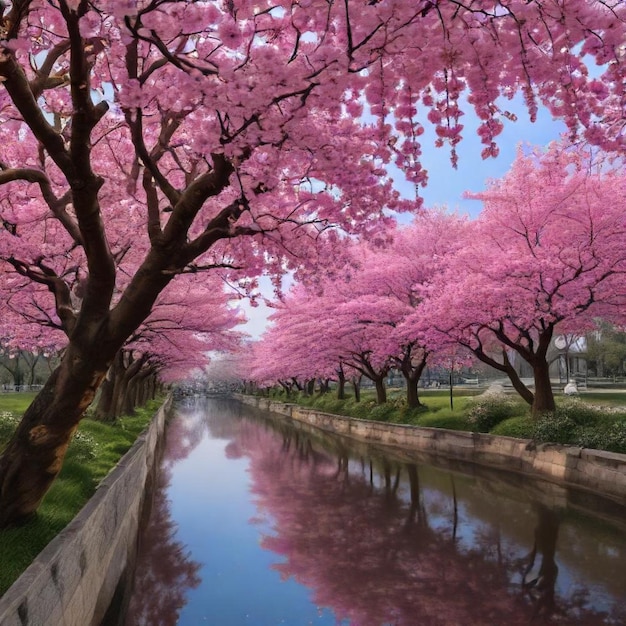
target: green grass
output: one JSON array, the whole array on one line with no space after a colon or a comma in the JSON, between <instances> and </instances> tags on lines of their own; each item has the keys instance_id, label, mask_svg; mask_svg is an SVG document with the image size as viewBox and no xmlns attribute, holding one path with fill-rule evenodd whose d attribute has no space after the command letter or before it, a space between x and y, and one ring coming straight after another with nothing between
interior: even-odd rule
<instances>
[{"instance_id":1,"label":"green grass","mask_svg":"<svg viewBox=\"0 0 626 626\"><path fill-rule=\"evenodd\" d=\"M546 442L576 445L584 447L626 453L626 394L617 392L609 393L587 392L576 398L556 396L556 411L537 421L531 418L529 408L520 398L513 394L508 395L503 398L493 397L476 398L480 390L457 388L454 392L453 400L454 408L450 409L449 389L420 390L420 398L423 405L415 409L408 409L403 390L393 389L388 391L388 401L382 405L377 405L374 389L363 390L360 403L356 403L352 395L342 402L332 393L307 397L297 395L287 398L283 395L274 395L275 400L292 402L327 412L363 419L464 431L482 432Z\"/></svg>"},{"instance_id":2,"label":"green grass","mask_svg":"<svg viewBox=\"0 0 626 626\"><path fill-rule=\"evenodd\" d=\"M512 437L526 439L532 438L534 433L534 424L530 416L521 416L506 419L495 426L490 432L495 435Z\"/></svg>"},{"instance_id":3,"label":"green grass","mask_svg":"<svg viewBox=\"0 0 626 626\"><path fill-rule=\"evenodd\" d=\"M364 389L361 394L361 401L357 403L350 394L345 400L338 400L335 393L310 396L294 395L290 398L280 395L275 397L276 400L295 403L324 411L362 419L369 419L379 421L464 430L472 430L472 426L464 419L469 406L480 392L476 390L455 389L453 393L454 410L450 408L449 389L431 390L420 390L420 400L423 405L415 409L407 408L404 390L392 389L387 392L387 403L379 406L376 402L376 397L374 389Z\"/></svg>"},{"instance_id":4,"label":"green grass","mask_svg":"<svg viewBox=\"0 0 626 626\"><path fill-rule=\"evenodd\" d=\"M44 547L70 522L93 494L98 484L115 465L149 423L161 400L157 400L137 411L135 416L121 418L111 425L84 418L68 450L62 471L45 497L36 515L23 526L0 531L0 596L4 593ZM13 412L14 419L25 410L34 394L0 394L0 426L3 421L3 414ZM0 428L0 448L4 447L8 438L4 429Z\"/></svg>"},{"instance_id":5,"label":"green grass","mask_svg":"<svg viewBox=\"0 0 626 626\"><path fill-rule=\"evenodd\" d=\"M0 393L0 414L6 412L14 413L19 415L23 414L26 409L30 404L36 395L35 391L26 393Z\"/></svg>"},{"instance_id":6,"label":"green grass","mask_svg":"<svg viewBox=\"0 0 626 626\"><path fill-rule=\"evenodd\" d=\"M599 392L587 391L580 394L580 399L586 403L588 403L602 406L621 407L626 411L626 392L609 392L603 393Z\"/></svg>"}]
</instances>

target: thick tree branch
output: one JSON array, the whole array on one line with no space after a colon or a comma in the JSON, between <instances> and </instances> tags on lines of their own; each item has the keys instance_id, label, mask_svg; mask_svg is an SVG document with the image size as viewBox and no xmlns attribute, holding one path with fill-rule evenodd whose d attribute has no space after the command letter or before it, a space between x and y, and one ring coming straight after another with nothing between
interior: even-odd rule
<instances>
[{"instance_id":1,"label":"thick tree branch","mask_svg":"<svg viewBox=\"0 0 626 626\"><path fill-rule=\"evenodd\" d=\"M69 197L67 194L59 199L54 194L49 180L45 173L39 170L27 168L10 168L4 169L0 163L0 185L11 182L21 180L38 184L43 197L51 211L63 226L76 244L83 245L83 238L77 224L67 212L65 207L69 202Z\"/></svg>"},{"instance_id":2,"label":"thick tree branch","mask_svg":"<svg viewBox=\"0 0 626 626\"><path fill-rule=\"evenodd\" d=\"M55 65L61 56L68 51L70 44L68 40L64 40L49 50L44 61L36 71L36 78L30 82L30 87L35 98L37 98L42 94L44 90L62 85L68 80L66 76L51 75Z\"/></svg>"},{"instance_id":3,"label":"thick tree branch","mask_svg":"<svg viewBox=\"0 0 626 626\"><path fill-rule=\"evenodd\" d=\"M13 257L8 257L7 262L21 275L28 278L33 281L46 286L50 292L54 295L56 311L62 324L62 328L68 336L73 332L76 322L76 315L72 307L69 287L52 269L44 265L41 260L37 265L39 271L35 270L27 264Z\"/></svg>"},{"instance_id":4,"label":"thick tree branch","mask_svg":"<svg viewBox=\"0 0 626 626\"><path fill-rule=\"evenodd\" d=\"M173 207L172 213L164 230L164 242L179 244L185 240L193 221L207 199L218 195L229 185L230 177L234 170L233 165L221 154L213 154L213 162L214 166L212 170L201 175L192 183L188 187ZM224 227L228 220L232 219L234 209L230 205L224 209L212 221L218 229Z\"/></svg>"},{"instance_id":5,"label":"thick tree branch","mask_svg":"<svg viewBox=\"0 0 626 626\"><path fill-rule=\"evenodd\" d=\"M5 49L0 57L0 73L4 78L3 85L25 122L56 164L63 172L69 180L72 176L73 168L63 138L48 121L39 106L24 72L20 65L16 61L12 52Z\"/></svg>"},{"instance_id":6,"label":"thick tree branch","mask_svg":"<svg viewBox=\"0 0 626 626\"><path fill-rule=\"evenodd\" d=\"M492 367L507 374L514 388L527 403L532 406L534 402L534 395L526 385L521 380L517 372L514 368L509 359L505 349L502 350L502 364L498 361L486 354L481 346L473 348L466 344L465 345L472 351L479 360Z\"/></svg>"},{"instance_id":7,"label":"thick tree branch","mask_svg":"<svg viewBox=\"0 0 626 626\"><path fill-rule=\"evenodd\" d=\"M159 200L152 176L148 170L144 170L142 181L143 187L146 194L146 200L148 219L147 227L149 239L152 245L158 244L162 235L160 220Z\"/></svg>"},{"instance_id":8,"label":"thick tree branch","mask_svg":"<svg viewBox=\"0 0 626 626\"><path fill-rule=\"evenodd\" d=\"M184 264L187 265L194 259L211 248L214 243L221 239L230 238L238 234L243 234L239 228L237 233L233 230L233 225L246 208L245 201L238 199L221 210L208 224L203 233L184 247ZM259 231L254 231L254 234L259 234Z\"/></svg>"}]
</instances>

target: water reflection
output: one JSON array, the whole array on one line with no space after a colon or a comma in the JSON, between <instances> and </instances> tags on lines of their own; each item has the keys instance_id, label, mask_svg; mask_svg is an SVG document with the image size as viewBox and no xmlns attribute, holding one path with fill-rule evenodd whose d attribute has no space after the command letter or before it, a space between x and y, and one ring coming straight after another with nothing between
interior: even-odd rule
<instances>
[{"instance_id":1,"label":"water reflection","mask_svg":"<svg viewBox=\"0 0 626 626\"><path fill-rule=\"evenodd\" d=\"M245 615L210 612L215 601L208 574L200 573L204 620L214 624L348 624L363 626L427 626L471 624L626 624L626 578L622 560L626 545L622 529L569 506L563 490L534 484L525 489L498 475L488 480L400 459L338 439L262 418L256 411L233 403L212 402L203 416L187 421L182 433L174 432L181 420L173 422L168 441L181 438L177 453L193 449L193 441L208 438L224 440L222 462L246 463L247 486L228 492L228 499L252 499L256 508L250 521L258 536L254 552L245 552L250 568L254 559L269 564L253 581L267 590L265 602L287 606L287 583L295 583L311 591L279 617L248 608ZM156 551L154 564L143 575L147 583L144 600L153 601L158 592L149 590L150 580L163 581L163 557ZM172 593L171 606L154 612L160 620L128 623L173 624L183 594ZM173 551L190 565L182 586L174 575L174 586L180 589L198 584L193 565L179 544ZM181 624L196 624L200 613L195 608L194 619L181 612ZM229 585L241 589L241 577L234 576ZM307 618L312 608L319 607L318 619ZM224 506L224 502L205 502L208 509ZM229 481L222 476L212 475L203 480ZM170 521L163 531L172 541ZM200 541L212 541L206 532ZM170 456L171 471L177 470Z\"/></svg>"},{"instance_id":2,"label":"water reflection","mask_svg":"<svg viewBox=\"0 0 626 626\"><path fill-rule=\"evenodd\" d=\"M166 626L177 624L180 612L185 605L188 590L197 587L201 581L198 572L201 564L193 560L188 548L176 538L177 527L172 517L167 493L171 481L173 468L179 461L187 457L200 440L204 429L202 421L191 419L181 410L179 418L171 423L168 428L166 445L148 523L141 534L133 591L125 622L129 626Z\"/></svg>"}]
</instances>

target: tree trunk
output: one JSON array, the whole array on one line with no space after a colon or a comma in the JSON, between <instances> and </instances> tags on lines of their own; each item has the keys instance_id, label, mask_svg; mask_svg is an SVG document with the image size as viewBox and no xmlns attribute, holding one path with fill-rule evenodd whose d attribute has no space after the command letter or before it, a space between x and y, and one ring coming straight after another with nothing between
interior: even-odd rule
<instances>
[{"instance_id":1,"label":"tree trunk","mask_svg":"<svg viewBox=\"0 0 626 626\"><path fill-rule=\"evenodd\" d=\"M417 365L413 366L410 361L407 363L403 363L401 370L406 382L407 388L407 405L411 408L416 408L421 406L418 389L419 382L425 369L428 355L425 354Z\"/></svg>"},{"instance_id":2,"label":"tree trunk","mask_svg":"<svg viewBox=\"0 0 626 626\"><path fill-rule=\"evenodd\" d=\"M107 375L111 377L112 388L111 393L111 403L107 414L104 421L113 421L118 417L119 409L122 400L124 388L124 374L127 367L125 362L123 350L120 350L116 355Z\"/></svg>"},{"instance_id":3,"label":"tree trunk","mask_svg":"<svg viewBox=\"0 0 626 626\"><path fill-rule=\"evenodd\" d=\"M40 355L35 355L37 356L34 356L32 361L29 365L29 376L28 385L31 386L34 384L35 378L35 369L40 357Z\"/></svg>"},{"instance_id":4,"label":"tree trunk","mask_svg":"<svg viewBox=\"0 0 626 626\"><path fill-rule=\"evenodd\" d=\"M137 406L143 407L147 404L151 397L151 390L153 374L152 368L146 368L143 372L141 378L138 389Z\"/></svg>"},{"instance_id":5,"label":"tree trunk","mask_svg":"<svg viewBox=\"0 0 626 626\"><path fill-rule=\"evenodd\" d=\"M291 388L292 390L291 384L279 380L279 384L282 386L285 391L286 397L289 398L291 397Z\"/></svg>"},{"instance_id":6,"label":"tree trunk","mask_svg":"<svg viewBox=\"0 0 626 626\"><path fill-rule=\"evenodd\" d=\"M532 414L534 418L538 418L541 414L551 412L555 410L555 402L549 372L549 365L545 359L537 359L533 364L533 371L535 386L534 401L532 405Z\"/></svg>"},{"instance_id":7,"label":"tree trunk","mask_svg":"<svg viewBox=\"0 0 626 626\"><path fill-rule=\"evenodd\" d=\"M345 385L346 381L345 374L342 369L337 370L338 380L337 395L337 399L341 400L345 400L346 396L345 389Z\"/></svg>"},{"instance_id":8,"label":"tree trunk","mask_svg":"<svg viewBox=\"0 0 626 626\"><path fill-rule=\"evenodd\" d=\"M374 381L375 385L377 400L377 404L384 404L387 400L386 390L384 382L384 377L377 377Z\"/></svg>"},{"instance_id":9,"label":"tree trunk","mask_svg":"<svg viewBox=\"0 0 626 626\"><path fill-rule=\"evenodd\" d=\"M149 400L153 400L156 398L158 391L158 381L156 372L153 372L151 379Z\"/></svg>"},{"instance_id":10,"label":"tree trunk","mask_svg":"<svg viewBox=\"0 0 626 626\"><path fill-rule=\"evenodd\" d=\"M0 528L23 521L35 512L48 489L60 471L68 445L86 409L92 401L96 391L108 369L108 363L103 358L105 350L85 352L70 344L61 362L26 411L17 429L0 458Z\"/></svg>"},{"instance_id":11,"label":"tree trunk","mask_svg":"<svg viewBox=\"0 0 626 626\"><path fill-rule=\"evenodd\" d=\"M480 348L471 348L467 346L479 360L504 373L508 376L514 388L527 403L532 406L534 403L534 395L521 380L510 360L505 348L502 349L502 364L489 356Z\"/></svg>"},{"instance_id":12,"label":"tree trunk","mask_svg":"<svg viewBox=\"0 0 626 626\"><path fill-rule=\"evenodd\" d=\"M416 408L421 406L418 389L418 379L415 379L411 376L405 377L407 388L407 404L409 408Z\"/></svg>"},{"instance_id":13,"label":"tree trunk","mask_svg":"<svg viewBox=\"0 0 626 626\"><path fill-rule=\"evenodd\" d=\"M115 420L112 412L114 388L115 385L113 369L116 366L112 365L107 374L100 388L100 392L94 416L94 418L98 421L106 422Z\"/></svg>"},{"instance_id":14,"label":"tree trunk","mask_svg":"<svg viewBox=\"0 0 626 626\"><path fill-rule=\"evenodd\" d=\"M394 359L405 380L406 386L406 398L408 407L415 408L421 406L418 390L418 385L427 363L428 353L424 350L416 349L420 357L415 356L416 344L408 344L403 349L402 357ZM418 357L420 361L413 365L417 360Z\"/></svg>"},{"instance_id":15,"label":"tree trunk","mask_svg":"<svg viewBox=\"0 0 626 626\"><path fill-rule=\"evenodd\" d=\"M121 415L134 415L136 407L141 405L140 394L141 385L148 373L144 368L145 360L143 358L134 362L129 368L126 375L128 380L124 397L122 403Z\"/></svg>"},{"instance_id":16,"label":"tree trunk","mask_svg":"<svg viewBox=\"0 0 626 626\"><path fill-rule=\"evenodd\" d=\"M517 391L524 401L533 407L535 400L535 395L521 380L511 363L507 359L507 363L504 370L507 374L515 390Z\"/></svg>"},{"instance_id":17,"label":"tree trunk","mask_svg":"<svg viewBox=\"0 0 626 626\"><path fill-rule=\"evenodd\" d=\"M146 402L146 382L151 373L151 368L145 366L145 359L144 364L138 372L131 377L128 386L126 402L125 402L123 414L126 415L130 415L134 414L136 408L144 406Z\"/></svg>"},{"instance_id":18,"label":"tree trunk","mask_svg":"<svg viewBox=\"0 0 626 626\"><path fill-rule=\"evenodd\" d=\"M134 359L132 353L127 352L123 361L123 367L118 374L120 379L119 386L116 391L115 417L116 419L125 414L134 415L133 388L133 383L134 377L138 375L145 362L145 358Z\"/></svg>"},{"instance_id":19,"label":"tree trunk","mask_svg":"<svg viewBox=\"0 0 626 626\"><path fill-rule=\"evenodd\" d=\"M354 394L356 403L360 402L360 377L356 377L351 380L353 386Z\"/></svg>"},{"instance_id":20,"label":"tree trunk","mask_svg":"<svg viewBox=\"0 0 626 626\"><path fill-rule=\"evenodd\" d=\"M137 386L138 384L137 379L140 373L136 373L130 377L129 375L124 395L122 399L119 418L123 415L134 415L137 404Z\"/></svg>"}]
</instances>

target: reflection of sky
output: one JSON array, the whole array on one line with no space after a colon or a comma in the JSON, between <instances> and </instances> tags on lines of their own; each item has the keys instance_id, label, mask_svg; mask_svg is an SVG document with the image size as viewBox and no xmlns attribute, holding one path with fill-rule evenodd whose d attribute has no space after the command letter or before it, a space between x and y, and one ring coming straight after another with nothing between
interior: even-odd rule
<instances>
[{"instance_id":1,"label":"reflection of sky","mask_svg":"<svg viewBox=\"0 0 626 626\"><path fill-rule=\"evenodd\" d=\"M202 564L199 574L202 580L198 588L187 593L188 602L181 612L178 624L193 626L204 624L219 626L251 625L255 626L292 625L336 626L337 622L332 611L319 609L310 601L311 591L293 580L281 581L279 574L270 568L276 561L276 555L261 548L260 543L261 535L271 532L267 523L260 523L257 509L252 503L249 488L248 462L246 458L237 459L227 458L225 452L228 441L205 437L189 456L174 467L168 497L171 503L171 515L178 525L177 539L185 544L195 560Z\"/></svg>"},{"instance_id":2,"label":"reflection of sky","mask_svg":"<svg viewBox=\"0 0 626 626\"><path fill-rule=\"evenodd\" d=\"M398 534L412 502L406 468L379 458L373 462L373 482L369 489L370 461L366 456L349 461L349 481L337 467L337 457L313 446L315 464L298 455L293 441L255 422L237 419L231 404L225 412L210 405L207 414L188 413L167 444L200 438L196 446L183 446L187 457L169 464L171 479L168 494L171 516L178 529L175 537L201 566L199 587L186 591L186 603L180 614L180 626L200 624L272 626L280 624L338 626L332 609L318 609L312 598L345 616L377 606L368 600L368 592L400 611L405 591L412 591L410 578L434 576L427 563L447 563L436 594L446 602L447 579L466 575L468 582L500 572L489 584L489 593L521 597L521 575L528 563L538 522L536 506L527 492L504 481L489 481L424 466L419 466L420 501L424 509L411 535ZM560 506L556 561L559 569L556 585L558 602L610 612L613 604L620 608L613 614L624 615L626 600L620 586L625 582L622 557L626 542L614 526L600 524L589 515L572 515ZM394 497L386 497L385 465L391 489L400 468L401 479ZM482 588L469 601L486 601ZM354 570L356 588L344 575ZM457 493L456 530L453 494ZM537 572L541 560L539 554L532 572ZM421 533L426 542L413 545ZM349 560L363 556L363 564ZM385 566L384 584L379 568ZM298 441L303 451L306 436ZM506 571L494 567L501 562Z\"/></svg>"}]
</instances>

